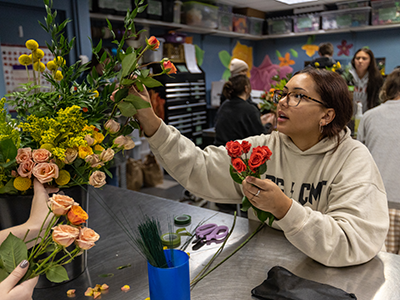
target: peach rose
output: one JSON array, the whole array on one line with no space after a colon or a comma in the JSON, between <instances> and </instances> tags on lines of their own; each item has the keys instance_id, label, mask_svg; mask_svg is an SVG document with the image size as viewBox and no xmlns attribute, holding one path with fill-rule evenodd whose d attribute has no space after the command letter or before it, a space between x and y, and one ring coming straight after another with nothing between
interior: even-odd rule
<instances>
[{"instance_id":1,"label":"peach rose","mask_svg":"<svg viewBox=\"0 0 400 300\"><path fill-rule=\"evenodd\" d=\"M78 150L74 148L67 148L65 152L65 156L64 163L68 164L72 164L70 163L74 162L78 155Z\"/></svg>"},{"instance_id":2,"label":"peach rose","mask_svg":"<svg viewBox=\"0 0 400 300\"><path fill-rule=\"evenodd\" d=\"M25 161L27 161L31 159L32 157L32 150L29 146L28 148L19 148L17 154L16 158L16 162L19 164Z\"/></svg>"},{"instance_id":3,"label":"peach rose","mask_svg":"<svg viewBox=\"0 0 400 300\"><path fill-rule=\"evenodd\" d=\"M105 123L104 128L110 132L111 133L117 133L120 129L120 124L112 119L109 120Z\"/></svg>"},{"instance_id":4,"label":"peach rose","mask_svg":"<svg viewBox=\"0 0 400 300\"><path fill-rule=\"evenodd\" d=\"M71 208L74 205L75 201L70 197L65 195L55 194L53 196L49 198L49 205L54 215L58 216L65 215Z\"/></svg>"},{"instance_id":5,"label":"peach rose","mask_svg":"<svg viewBox=\"0 0 400 300\"><path fill-rule=\"evenodd\" d=\"M51 182L54 178L58 178L59 174L59 170L58 166L54 163L40 163L33 167L32 173L38 180L40 183L44 183Z\"/></svg>"},{"instance_id":6,"label":"peach rose","mask_svg":"<svg viewBox=\"0 0 400 300\"><path fill-rule=\"evenodd\" d=\"M68 212L67 216L69 221L74 225L79 225L85 222L88 218L88 214L83 210L81 206L77 205L73 205L69 211Z\"/></svg>"},{"instance_id":7,"label":"peach rose","mask_svg":"<svg viewBox=\"0 0 400 300\"><path fill-rule=\"evenodd\" d=\"M125 137L125 143L124 150L129 150L134 148L135 146L135 145L134 141L130 138L126 136Z\"/></svg>"},{"instance_id":8,"label":"peach rose","mask_svg":"<svg viewBox=\"0 0 400 300\"><path fill-rule=\"evenodd\" d=\"M114 158L114 154L115 154L114 150L110 148L106 149L108 150L103 150L101 154L100 153L100 158L103 162L107 162L112 160Z\"/></svg>"},{"instance_id":9,"label":"peach rose","mask_svg":"<svg viewBox=\"0 0 400 300\"><path fill-rule=\"evenodd\" d=\"M89 228L85 227L81 228L80 227L80 231L78 239L76 239L75 244L80 248L84 250L88 250L94 246L96 241L98 241L100 237L95 231Z\"/></svg>"},{"instance_id":10,"label":"peach rose","mask_svg":"<svg viewBox=\"0 0 400 300\"><path fill-rule=\"evenodd\" d=\"M31 178L33 167L34 169L35 164L30 158L29 160L22 162L18 167L17 171L20 177L26 177Z\"/></svg>"},{"instance_id":11,"label":"peach rose","mask_svg":"<svg viewBox=\"0 0 400 300\"><path fill-rule=\"evenodd\" d=\"M95 139L89 134L87 134L84 138L88 145L89 146L93 146L91 145L95 144Z\"/></svg>"},{"instance_id":12,"label":"peach rose","mask_svg":"<svg viewBox=\"0 0 400 300\"><path fill-rule=\"evenodd\" d=\"M95 187L95 188L99 188L106 184L106 176L104 172L98 171L94 171L96 172L93 172L89 179L89 184Z\"/></svg>"},{"instance_id":13,"label":"peach rose","mask_svg":"<svg viewBox=\"0 0 400 300\"><path fill-rule=\"evenodd\" d=\"M125 144L125 137L122 135L114 139L113 143L119 147L123 147Z\"/></svg>"},{"instance_id":14,"label":"peach rose","mask_svg":"<svg viewBox=\"0 0 400 300\"><path fill-rule=\"evenodd\" d=\"M42 149L44 148L40 149L33 150L32 155L33 161L37 163L48 162L48 161L51 156L51 152L46 149Z\"/></svg>"},{"instance_id":15,"label":"peach rose","mask_svg":"<svg viewBox=\"0 0 400 300\"><path fill-rule=\"evenodd\" d=\"M78 238L79 234L79 229L75 227L68 225L58 225L58 226L51 228L53 229L52 238L54 242L64 247L68 247L70 245Z\"/></svg>"},{"instance_id":16,"label":"peach rose","mask_svg":"<svg viewBox=\"0 0 400 300\"><path fill-rule=\"evenodd\" d=\"M86 157L85 160L92 168L95 168L103 166L104 164L100 159L98 155L97 154L93 154Z\"/></svg>"},{"instance_id":17,"label":"peach rose","mask_svg":"<svg viewBox=\"0 0 400 300\"><path fill-rule=\"evenodd\" d=\"M122 135L114 139L114 144L118 146L118 147L122 147L125 150L129 150L134 148L135 146L135 145L134 141L130 138L126 136L122 136Z\"/></svg>"}]
</instances>

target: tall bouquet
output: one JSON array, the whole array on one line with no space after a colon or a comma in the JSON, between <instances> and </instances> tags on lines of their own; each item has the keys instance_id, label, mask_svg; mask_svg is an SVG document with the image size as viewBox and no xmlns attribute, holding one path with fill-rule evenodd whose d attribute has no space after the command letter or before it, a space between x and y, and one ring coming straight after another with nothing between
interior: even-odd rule
<instances>
[{"instance_id":1,"label":"tall bouquet","mask_svg":"<svg viewBox=\"0 0 400 300\"><path fill-rule=\"evenodd\" d=\"M277 108L277 104L273 102L273 94L275 90L283 90L284 86L285 86L292 76L292 73L288 73L285 78L280 78L279 75L275 75L272 79L276 82L275 84L271 84L271 87L268 92L266 91L259 97L262 101L260 105L260 111L263 112L273 112L275 113Z\"/></svg>"},{"instance_id":2,"label":"tall bouquet","mask_svg":"<svg viewBox=\"0 0 400 300\"><path fill-rule=\"evenodd\" d=\"M240 142L236 141L231 141L226 144L226 149L229 156L231 157L230 174L233 180L241 185L244 179L248 176L252 176L258 178L267 171L267 162L270 158L272 154L271 150L266 146L262 146L254 147L249 155L250 150L252 146L249 142L245 141ZM260 222L265 222L268 218L269 225L272 225L274 217L271 213L263 211L252 205L245 195L242 200L242 211L247 211L251 206L255 211Z\"/></svg>"},{"instance_id":3,"label":"tall bouquet","mask_svg":"<svg viewBox=\"0 0 400 300\"><path fill-rule=\"evenodd\" d=\"M26 42L27 52L19 57L19 62L26 67L29 75L28 66L32 65L32 80L21 86L21 90L9 94L0 100L0 194L26 194L31 190L34 177L42 183L61 188L66 188L77 185L89 184L97 188L106 184L106 175L112 177L109 168L116 152L132 149L135 145L129 136L133 130L141 128L134 117L138 109L149 107L149 103L130 93L131 87L142 91L145 86L152 88L162 84L152 77L159 75L176 73L176 68L166 57L160 61L162 71L158 74L151 74L145 65L139 65L139 60L147 50L154 51L159 47L159 41L154 37L146 38L146 45L137 49L131 47L125 48L125 41L142 33L135 30L134 19L137 13L143 11L145 7L136 1L136 7L132 12L128 11L124 20L125 32L121 40L116 40L110 21L108 25L114 38L113 43L117 45L117 53L114 57L105 52L99 57L102 46L101 40L93 50L93 54L97 56L104 69L102 74L98 74L94 67L91 71L88 63L82 65L80 61L68 66L66 59L74 44L74 38L70 42L64 36L65 27L70 20L66 20L60 24L55 24L57 11L52 12L50 0L44 0L47 15L44 23L40 23L41 27L51 35L51 43L45 43L55 58L44 65L41 61L44 55L37 42L31 39ZM6 109L6 104L13 106L17 113L17 118L11 118ZM43 88L43 80L51 87ZM124 122L117 121L123 116Z\"/></svg>"}]
</instances>

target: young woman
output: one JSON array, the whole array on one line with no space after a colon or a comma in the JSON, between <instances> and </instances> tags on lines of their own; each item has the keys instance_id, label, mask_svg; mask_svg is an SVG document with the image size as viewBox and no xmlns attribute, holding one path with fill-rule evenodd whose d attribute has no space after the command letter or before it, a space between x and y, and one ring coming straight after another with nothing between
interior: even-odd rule
<instances>
[{"instance_id":1,"label":"young woman","mask_svg":"<svg viewBox=\"0 0 400 300\"><path fill-rule=\"evenodd\" d=\"M398 149L400 145L398 137L400 133L400 124L398 118L400 114L400 69L396 69L387 77L380 93L381 105L366 112L361 120L358 131L357 139L364 143L370 151L380 171L386 189L388 201L400 203L400 189L398 172L400 168L400 153Z\"/></svg>"},{"instance_id":2,"label":"young woman","mask_svg":"<svg viewBox=\"0 0 400 300\"><path fill-rule=\"evenodd\" d=\"M354 88L353 99L354 107L356 107L356 103L359 101L362 103L363 111L364 112L380 104L379 97L379 91L383 83L383 79L379 70L376 64L375 58L373 53L370 49L366 48L362 48L357 50L351 62L353 68L349 71L353 76L353 81L348 84L354 85L355 89Z\"/></svg>"},{"instance_id":3,"label":"young woman","mask_svg":"<svg viewBox=\"0 0 400 300\"><path fill-rule=\"evenodd\" d=\"M246 100L250 97L251 89L250 82L247 76L239 74L231 77L224 85L223 90L224 96L229 100L224 102L218 110L215 129L216 133L215 144L216 146L225 145L228 141L246 138L250 136L259 135L263 133L267 133L267 130L262 123L259 110L253 105Z\"/></svg>"},{"instance_id":4,"label":"young woman","mask_svg":"<svg viewBox=\"0 0 400 300\"><path fill-rule=\"evenodd\" d=\"M229 167L231 160L224 147L209 146L204 151L195 146L190 140L184 137L174 128L163 123L150 108L139 110L136 116L148 138L151 149L168 173L177 179L179 183L195 194L210 201L230 203L239 203L244 195L259 209L270 212L276 217L272 227L281 229L289 241L301 251L313 259L327 266L348 266L364 263L373 258L383 247L389 224L386 195L379 172L367 148L361 143L352 139L346 126L352 115L352 104L345 81L337 73L308 68L293 76L282 91L275 91L275 99L278 103L278 131L246 139L254 147L267 145L273 153L267 164L267 172L259 179L249 177L244 180L242 186L232 180L229 173ZM148 92L131 92L149 102Z\"/></svg>"}]
</instances>

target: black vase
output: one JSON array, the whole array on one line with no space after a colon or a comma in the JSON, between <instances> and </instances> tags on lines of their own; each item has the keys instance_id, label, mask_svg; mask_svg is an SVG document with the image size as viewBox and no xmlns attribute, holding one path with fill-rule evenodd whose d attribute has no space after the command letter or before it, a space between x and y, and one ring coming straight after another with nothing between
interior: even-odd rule
<instances>
[{"instance_id":1,"label":"black vase","mask_svg":"<svg viewBox=\"0 0 400 300\"><path fill-rule=\"evenodd\" d=\"M33 195L10 195L0 194L0 230L22 224L28 220L30 212ZM82 255L78 256L70 263L64 266L67 272L70 281L82 274L85 270L87 265L87 251L84 251ZM88 209L89 195L87 191L87 185L83 188L79 186L76 186L71 188L60 190L66 195L72 198L88 213ZM45 275L41 275L35 288L46 288L66 283L67 281L60 283L55 283L48 281ZM87 225L87 223L83 225Z\"/></svg>"}]
</instances>

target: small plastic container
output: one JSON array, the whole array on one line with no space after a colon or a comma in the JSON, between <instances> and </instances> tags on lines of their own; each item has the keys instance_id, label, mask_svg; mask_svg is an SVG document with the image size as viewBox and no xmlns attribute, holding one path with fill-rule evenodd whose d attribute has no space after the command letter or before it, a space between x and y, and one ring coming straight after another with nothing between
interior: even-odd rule
<instances>
[{"instance_id":1,"label":"small plastic container","mask_svg":"<svg viewBox=\"0 0 400 300\"><path fill-rule=\"evenodd\" d=\"M247 17L243 15L237 14L233 14L233 30L234 32L243 33L248 33L248 28Z\"/></svg>"},{"instance_id":2,"label":"small plastic container","mask_svg":"<svg viewBox=\"0 0 400 300\"><path fill-rule=\"evenodd\" d=\"M373 1L375 2L371 2L372 10L372 25L382 25L400 23L400 4L399 2L389 1Z\"/></svg>"},{"instance_id":3,"label":"small plastic container","mask_svg":"<svg viewBox=\"0 0 400 300\"><path fill-rule=\"evenodd\" d=\"M368 26L370 21L370 15L371 7L362 7L360 8L341 10L324 12L320 13L321 17L322 29L326 30L335 29L339 29L355 27Z\"/></svg>"},{"instance_id":4,"label":"small plastic container","mask_svg":"<svg viewBox=\"0 0 400 300\"><path fill-rule=\"evenodd\" d=\"M217 5L220 12L223 12L232 13L232 9L234 8L230 5L219 3Z\"/></svg>"},{"instance_id":5,"label":"small plastic container","mask_svg":"<svg viewBox=\"0 0 400 300\"><path fill-rule=\"evenodd\" d=\"M263 31L264 19L252 17L247 17L248 22L249 26L249 34L256 35L262 35L263 33Z\"/></svg>"},{"instance_id":6,"label":"small plastic container","mask_svg":"<svg viewBox=\"0 0 400 300\"><path fill-rule=\"evenodd\" d=\"M268 19L267 21L268 25L268 34L287 34L292 32L292 18L288 17L283 17L281 18Z\"/></svg>"},{"instance_id":7,"label":"small plastic container","mask_svg":"<svg viewBox=\"0 0 400 300\"><path fill-rule=\"evenodd\" d=\"M218 28L219 30L228 31L232 31L233 29L233 15L231 12L219 11L218 16Z\"/></svg>"},{"instance_id":8,"label":"small plastic container","mask_svg":"<svg viewBox=\"0 0 400 300\"><path fill-rule=\"evenodd\" d=\"M339 10L343 9L347 9L363 7L368 7L369 5L369 1L367 0L355 0L351 1L341 2L337 3L337 6Z\"/></svg>"},{"instance_id":9,"label":"small plastic container","mask_svg":"<svg viewBox=\"0 0 400 300\"><path fill-rule=\"evenodd\" d=\"M196 26L208 28L218 28L218 7L211 5L194 1L190 1L188 2L183 2L182 6L184 14L184 20L185 24L192 26Z\"/></svg>"},{"instance_id":10,"label":"small plastic container","mask_svg":"<svg viewBox=\"0 0 400 300\"><path fill-rule=\"evenodd\" d=\"M173 22L176 23L181 23L181 10L182 2L180 1L174 1L173 16Z\"/></svg>"},{"instance_id":11,"label":"small plastic container","mask_svg":"<svg viewBox=\"0 0 400 300\"><path fill-rule=\"evenodd\" d=\"M299 15L293 16L293 24L294 32L297 33L301 32L318 31L320 28L320 15L318 14L306 14L304 15Z\"/></svg>"}]
</instances>

